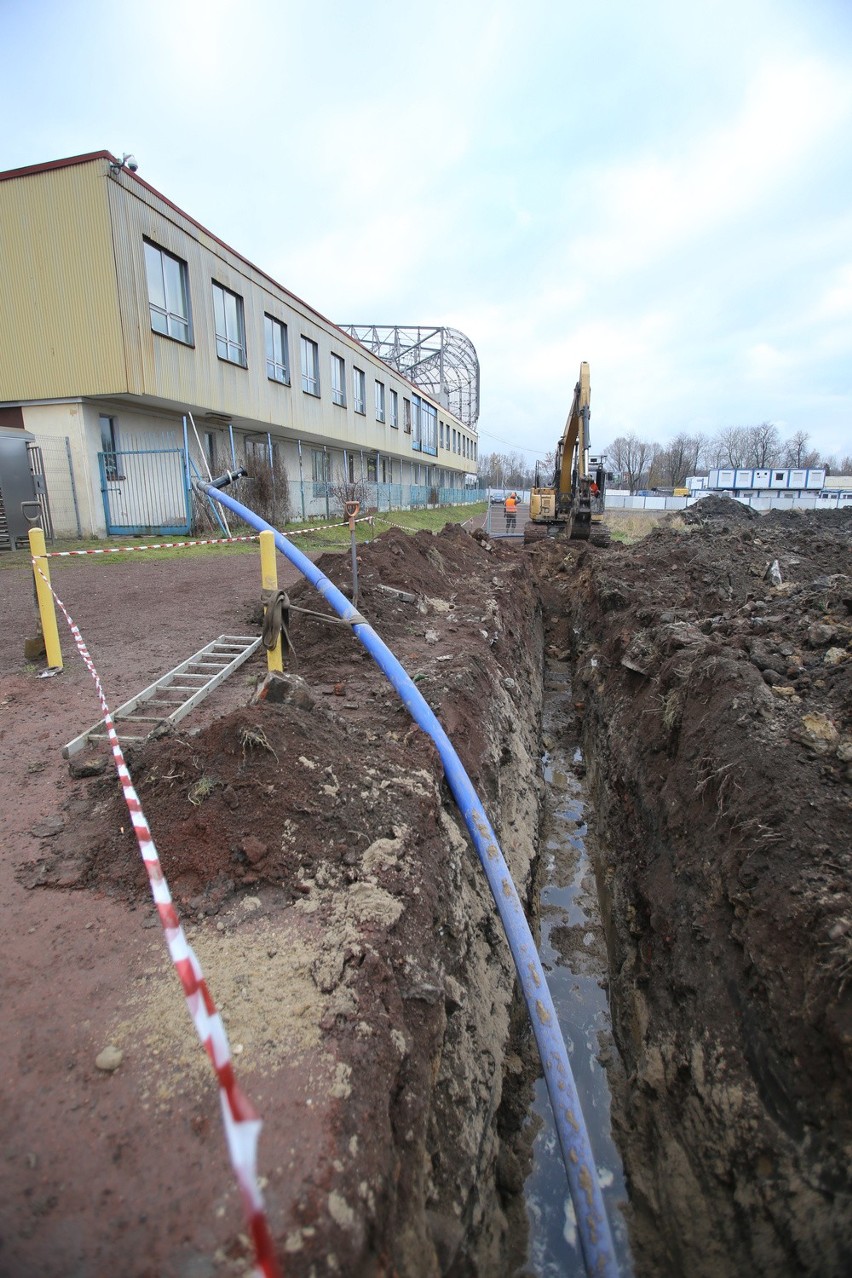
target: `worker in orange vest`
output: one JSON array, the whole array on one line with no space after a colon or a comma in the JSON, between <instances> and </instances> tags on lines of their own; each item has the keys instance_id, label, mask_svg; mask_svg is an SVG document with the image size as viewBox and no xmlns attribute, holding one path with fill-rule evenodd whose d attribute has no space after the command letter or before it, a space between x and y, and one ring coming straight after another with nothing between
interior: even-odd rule
<instances>
[{"instance_id":1,"label":"worker in orange vest","mask_svg":"<svg viewBox=\"0 0 852 1278\"><path fill-rule=\"evenodd\" d=\"M514 531L516 524L516 516L518 503L517 496L513 491L506 499L504 504L506 519L506 526L507 532Z\"/></svg>"}]
</instances>

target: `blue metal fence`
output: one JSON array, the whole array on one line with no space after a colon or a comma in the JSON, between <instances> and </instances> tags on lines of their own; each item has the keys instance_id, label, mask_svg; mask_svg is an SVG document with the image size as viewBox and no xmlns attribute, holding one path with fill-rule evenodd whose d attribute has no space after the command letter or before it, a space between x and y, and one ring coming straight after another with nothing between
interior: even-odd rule
<instances>
[{"instance_id":1,"label":"blue metal fence","mask_svg":"<svg viewBox=\"0 0 852 1278\"><path fill-rule=\"evenodd\" d=\"M191 504L185 452L178 448L102 452L97 454L107 533L120 535L185 535L191 531Z\"/></svg>"}]
</instances>

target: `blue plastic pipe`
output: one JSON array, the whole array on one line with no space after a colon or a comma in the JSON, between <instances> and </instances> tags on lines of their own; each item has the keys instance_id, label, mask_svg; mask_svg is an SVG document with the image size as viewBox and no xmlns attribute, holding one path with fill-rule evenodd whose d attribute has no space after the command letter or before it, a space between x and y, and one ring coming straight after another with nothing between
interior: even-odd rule
<instances>
[{"instance_id":1,"label":"blue plastic pipe","mask_svg":"<svg viewBox=\"0 0 852 1278\"><path fill-rule=\"evenodd\" d=\"M519 898L500 847L480 801L451 742L427 702L395 656L347 598L296 546L259 516L218 489L201 485L211 499L218 501L259 531L272 530L278 550L309 580L339 616L351 624L352 630L394 687L411 716L435 743L444 767L446 778L473 840L502 921L535 1034L565 1164L587 1274L617 1278L618 1270L609 1226L589 1140L565 1046L545 975Z\"/></svg>"}]
</instances>

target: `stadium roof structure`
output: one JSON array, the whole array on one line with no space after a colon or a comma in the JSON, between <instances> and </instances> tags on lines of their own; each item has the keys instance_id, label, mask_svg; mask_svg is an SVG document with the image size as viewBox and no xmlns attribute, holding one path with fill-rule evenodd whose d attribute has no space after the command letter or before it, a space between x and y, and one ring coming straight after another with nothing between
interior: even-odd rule
<instances>
[{"instance_id":1,"label":"stadium roof structure","mask_svg":"<svg viewBox=\"0 0 852 1278\"><path fill-rule=\"evenodd\" d=\"M416 325L340 324L344 331L447 408L466 426L475 430L480 408L480 368L475 346L464 333L449 327Z\"/></svg>"}]
</instances>

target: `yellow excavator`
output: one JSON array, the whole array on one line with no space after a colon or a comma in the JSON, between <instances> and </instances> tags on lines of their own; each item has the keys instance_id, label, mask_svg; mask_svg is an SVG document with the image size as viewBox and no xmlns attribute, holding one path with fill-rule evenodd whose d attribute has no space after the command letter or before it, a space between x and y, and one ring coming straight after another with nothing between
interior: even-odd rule
<instances>
[{"instance_id":1,"label":"yellow excavator","mask_svg":"<svg viewBox=\"0 0 852 1278\"><path fill-rule=\"evenodd\" d=\"M606 476L605 459L590 458L590 385L589 364L583 361L570 410L562 436L557 445L552 484L540 484L538 465L530 502L530 519L524 530L525 543L534 542L547 536L566 535L572 539L591 540L596 544L609 544L609 534L603 523Z\"/></svg>"}]
</instances>

